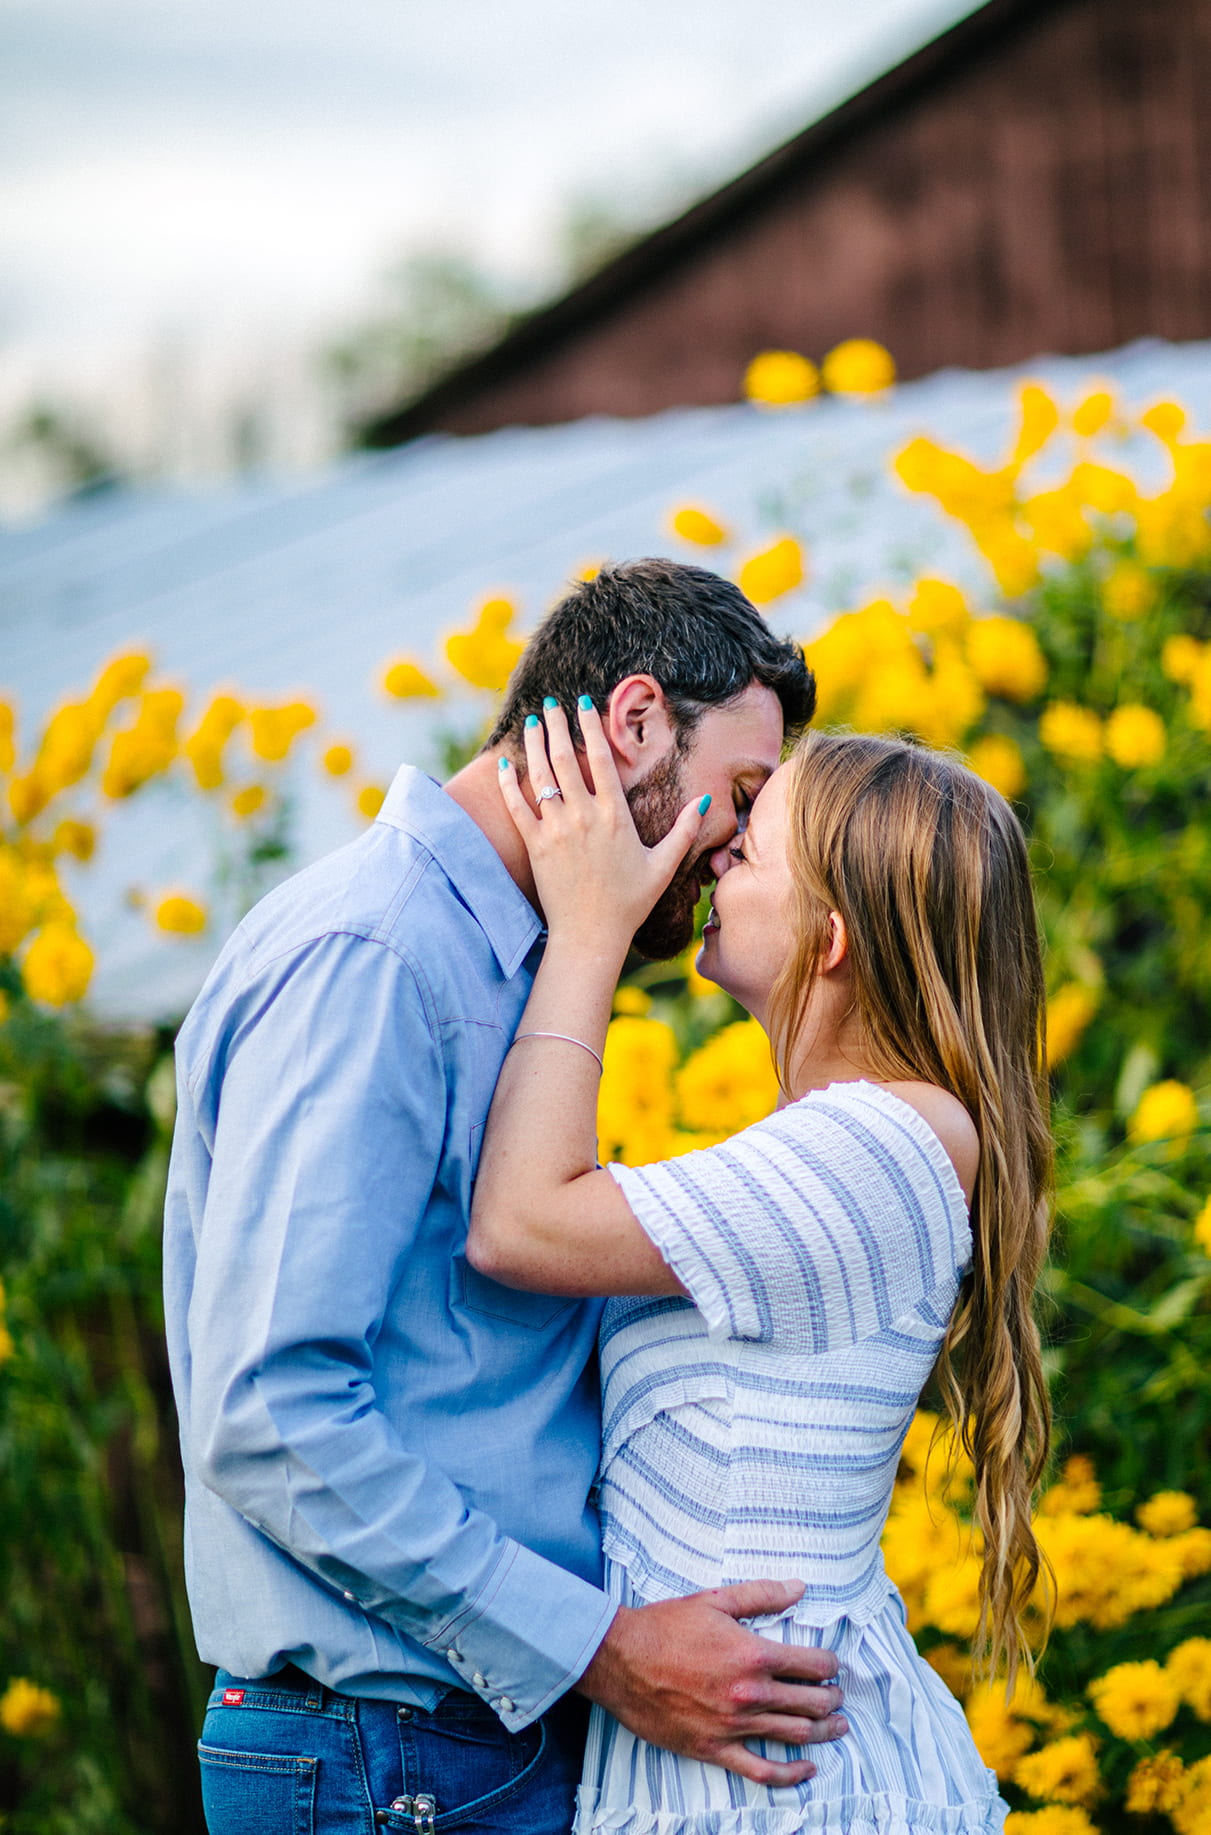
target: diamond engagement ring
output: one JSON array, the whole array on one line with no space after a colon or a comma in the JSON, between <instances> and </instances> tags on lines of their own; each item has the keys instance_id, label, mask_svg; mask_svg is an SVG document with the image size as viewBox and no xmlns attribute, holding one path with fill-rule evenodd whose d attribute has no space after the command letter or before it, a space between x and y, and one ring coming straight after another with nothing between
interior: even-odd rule
<instances>
[{"instance_id":1,"label":"diamond engagement ring","mask_svg":"<svg viewBox=\"0 0 1211 1835\"><path fill-rule=\"evenodd\" d=\"M542 803L554 798L562 798L563 793L557 786L545 786L538 794L536 801Z\"/></svg>"}]
</instances>

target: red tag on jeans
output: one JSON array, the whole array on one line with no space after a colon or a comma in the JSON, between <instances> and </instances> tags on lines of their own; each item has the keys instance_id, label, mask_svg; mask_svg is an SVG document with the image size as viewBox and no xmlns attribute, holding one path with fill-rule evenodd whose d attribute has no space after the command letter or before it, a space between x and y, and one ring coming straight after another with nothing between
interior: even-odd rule
<instances>
[{"instance_id":1,"label":"red tag on jeans","mask_svg":"<svg viewBox=\"0 0 1211 1835\"><path fill-rule=\"evenodd\" d=\"M241 1705L244 1700L245 1690L230 1688L224 1690L222 1698L222 1705L229 1706Z\"/></svg>"}]
</instances>

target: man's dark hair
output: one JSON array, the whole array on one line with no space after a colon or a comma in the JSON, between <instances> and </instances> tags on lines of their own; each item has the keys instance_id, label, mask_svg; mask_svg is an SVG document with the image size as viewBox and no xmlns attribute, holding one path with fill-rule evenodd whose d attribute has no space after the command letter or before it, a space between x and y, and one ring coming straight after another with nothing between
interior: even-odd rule
<instances>
[{"instance_id":1,"label":"man's dark hair","mask_svg":"<svg viewBox=\"0 0 1211 1835\"><path fill-rule=\"evenodd\" d=\"M577 736L576 701L587 693L601 712L617 684L632 674L650 674L664 691L678 746L683 749L706 709L735 700L754 681L773 690L781 701L786 735L795 736L811 719L816 701L815 679L798 644L777 638L753 605L734 584L702 568L660 557L604 566L594 579L576 584L548 614L530 640L511 677L502 710L486 745L519 738L527 714L540 712L545 697L554 697L566 711Z\"/></svg>"}]
</instances>

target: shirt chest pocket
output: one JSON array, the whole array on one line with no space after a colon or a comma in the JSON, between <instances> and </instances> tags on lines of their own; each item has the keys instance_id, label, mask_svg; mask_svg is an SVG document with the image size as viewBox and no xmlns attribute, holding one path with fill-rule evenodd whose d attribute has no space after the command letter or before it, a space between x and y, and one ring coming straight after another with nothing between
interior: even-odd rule
<instances>
[{"instance_id":1,"label":"shirt chest pocket","mask_svg":"<svg viewBox=\"0 0 1211 1835\"><path fill-rule=\"evenodd\" d=\"M481 1274L468 1263L463 1255L457 1255L453 1263L452 1298L455 1305L500 1321L534 1330L544 1330L571 1313L577 1302L560 1297L511 1289ZM472 1180L477 1172L485 1124L473 1123L469 1131L469 1154Z\"/></svg>"},{"instance_id":2,"label":"shirt chest pocket","mask_svg":"<svg viewBox=\"0 0 1211 1835\"><path fill-rule=\"evenodd\" d=\"M478 1272L459 1254L454 1260L452 1273L453 1301L457 1307L506 1323L537 1331L550 1327L572 1312L579 1302L562 1297L511 1289Z\"/></svg>"}]
</instances>

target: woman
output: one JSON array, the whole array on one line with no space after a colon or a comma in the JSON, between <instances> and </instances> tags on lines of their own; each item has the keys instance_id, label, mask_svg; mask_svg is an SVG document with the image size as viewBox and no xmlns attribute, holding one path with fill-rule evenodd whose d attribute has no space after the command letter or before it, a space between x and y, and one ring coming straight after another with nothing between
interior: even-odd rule
<instances>
[{"instance_id":1,"label":"woman","mask_svg":"<svg viewBox=\"0 0 1211 1835\"><path fill-rule=\"evenodd\" d=\"M559 709L526 733L532 808L511 769L502 766L502 792L530 853L550 940L488 1121L468 1256L504 1283L556 1293L618 1295L603 1323L604 1434L601 1503L609 1589L624 1606L763 1575L805 1580L803 1601L761 1633L838 1652L848 1734L813 1751L818 1774L794 1789L769 1788L647 1746L595 1708L576 1828L580 1835L781 1835L804 1829L996 1830L1005 1811L953 1697L917 1655L878 1551L902 1439L932 1369L975 1462L977 1520L984 1546L979 1643L994 1667L1030 1659L1022 1620L1039 1571L1029 1503L1047 1452L1048 1410L1030 1299L1045 1252L1050 1147L1039 1070L1042 968L1022 831L1002 798L954 761L892 739L812 734L767 783L718 883L698 966L757 1018L771 1037L786 1106L717 1148L644 1169L596 1168L594 1118L599 1055L629 937L692 841L701 813L692 805L652 851L634 835L598 717L582 700L583 766Z\"/></svg>"}]
</instances>

